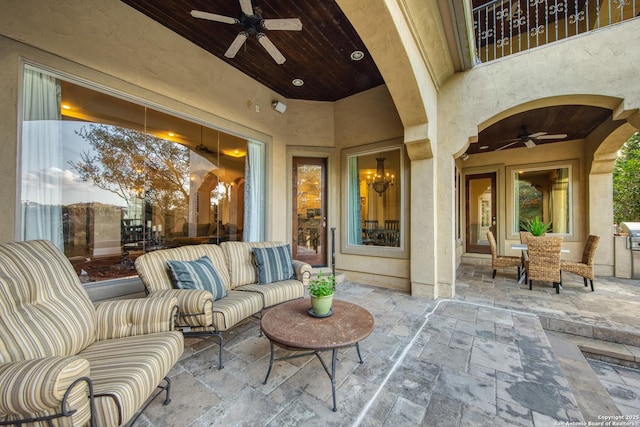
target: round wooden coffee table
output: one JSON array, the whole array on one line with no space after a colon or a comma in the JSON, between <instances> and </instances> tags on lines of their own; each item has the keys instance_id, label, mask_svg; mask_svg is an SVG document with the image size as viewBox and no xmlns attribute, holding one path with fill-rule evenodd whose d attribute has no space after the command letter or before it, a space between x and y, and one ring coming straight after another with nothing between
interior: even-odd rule
<instances>
[{"instance_id":1,"label":"round wooden coffee table","mask_svg":"<svg viewBox=\"0 0 640 427\"><path fill-rule=\"evenodd\" d=\"M269 367L264 382L266 384L273 366L274 361L314 355L319 359L332 384L333 410L337 412L335 388L335 378L338 349L355 345L360 362L363 363L360 353L359 342L370 335L374 328L375 323L372 314L362 307L355 304L334 299L332 306L333 315L327 317L319 318L311 316L308 312L310 305L309 299L298 299L281 304L270 309L264 314L261 320L261 329L270 341L271 354ZM296 354L275 359L275 346L295 351L306 351L302 354ZM331 370L327 367L319 352L332 350L332 357Z\"/></svg>"}]
</instances>

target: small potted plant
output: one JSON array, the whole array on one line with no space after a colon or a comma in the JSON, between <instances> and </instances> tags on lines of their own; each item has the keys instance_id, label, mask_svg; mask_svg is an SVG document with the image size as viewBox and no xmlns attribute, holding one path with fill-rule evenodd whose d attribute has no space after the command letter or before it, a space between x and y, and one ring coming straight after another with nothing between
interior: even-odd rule
<instances>
[{"instance_id":1,"label":"small potted plant","mask_svg":"<svg viewBox=\"0 0 640 427\"><path fill-rule=\"evenodd\" d=\"M551 223L545 223L540 220L537 215L533 220L529 219L521 222L521 227L526 231L530 232L534 236L542 236L547 232L551 225Z\"/></svg>"},{"instance_id":2,"label":"small potted plant","mask_svg":"<svg viewBox=\"0 0 640 427\"><path fill-rule=\"evenodd\" d=\"M333 296L335 288L335 276L331 274L327 276L320 272L316 278L309 281L309 291L311 303L311 310L310 314L319 317L324 317L329 315L331 309Z\"/></svg>"}]
</instances>

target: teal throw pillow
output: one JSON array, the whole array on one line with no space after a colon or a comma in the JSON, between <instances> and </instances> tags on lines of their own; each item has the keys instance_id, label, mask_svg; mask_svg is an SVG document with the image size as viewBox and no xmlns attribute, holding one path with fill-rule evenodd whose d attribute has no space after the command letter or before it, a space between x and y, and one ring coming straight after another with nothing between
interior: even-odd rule
<instances>
[{"instance_id":1,"label":"teal throw pillow","mask_svg":"<svg viewBox=\"0 0 640 427\"><path fill-rule=\"evenodd\" d=\"M259 284L266 284L283 280L287 280L294 277L294 273L290 245L288 244L282 246L259 248L256 247L252 248L254 254L257 267Z\"/></svg>"},{"instance_id":2,"label":"teal throw pillow","mask_svg":"<svg viewBox=\"0 0 640 427\"><path fill-rule=\"evenodd\" d=\"M172 279L176 287L182 289L196 289L209 291L213 296L214 301L228 296L223 282L216 270L211 260L206 255L197 260L193 261L167 261L170 271Z\"/></svg>"}]
</instances>

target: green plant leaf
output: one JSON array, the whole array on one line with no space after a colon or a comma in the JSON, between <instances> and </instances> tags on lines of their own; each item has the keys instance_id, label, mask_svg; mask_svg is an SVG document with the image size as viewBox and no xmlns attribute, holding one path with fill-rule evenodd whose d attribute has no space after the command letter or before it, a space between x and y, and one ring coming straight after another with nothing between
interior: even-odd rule
<instances>
[{"instance_id":1,"label":"green plant leaf","mask_svg":"<svg viewBox=\"0 0 640 427\"><path fill-rule=\"evenodd\" d=\"M535 236L541 236L545 234L549 229L552 223L545 223L537 216L532 220L528 220L521 222L520 227L529 232Z\"/></svg>"},{"instance_id":2,"label":"green plant leaf","mask_svg":"<svg viewBox=\"0 0 640 427\"><path fill-rule=\"evenodd\" d=\"M335 289L335 278L333 274L327 276L320 272L316 278L310 280L309 285L309 294L316 297L321 297L328 296L333 294Z\"/></svg>"}]
</instances>

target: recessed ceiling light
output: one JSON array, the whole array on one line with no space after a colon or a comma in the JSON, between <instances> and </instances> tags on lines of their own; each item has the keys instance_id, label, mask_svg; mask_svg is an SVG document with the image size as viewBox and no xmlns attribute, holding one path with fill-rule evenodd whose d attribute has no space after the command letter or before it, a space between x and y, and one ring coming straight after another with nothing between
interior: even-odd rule
<instances>
[{"instance_id":1,"label":"recessed ceiling light","mask_svg":"<svg viewBox=\"0 0 640 427\"><path fill-rule=\"evenodd\" d=\"M171 137L175 136L176 135L172 132L168 132L168 136Z\"/></svg>"},{"instance_id":2,"label":"recessed ceiling light","mask_svg":"<svg viewBox=\"0 0 640 427\"><path fill-rule=\"evenodd\" d=\"M303 86L304 85L304 81L301 79L299 78L297 78L292 80L292 84L297 87Z\"/></svg>"},{"instance_id":3,"label":"recessed ceiling light","mask_svg":"<svg viewBox=\"0 0 640 427\"><path fill-rule=\"evenodd\" d=\"M485 150L489 148L489 146L487 145L482 145L484 146L480 146L479 149L481 150Z\"/></svg>"},{"instance_id":4,"label":"recessed ceiling light","mask_svg":"<svg viewBox=\"0 0 640 427\"><path fill-rule=\"evenodd\" d=\"M64 109L69 110L71 109L71 106L67 104L62 104L62 106L60 106Z\"/></svg>"},{"instance_id":5,"label":"recessed ceiling light","mask_svg":"<svg viewBox=\"0 0 640 427\"><path fill-rule=\"evenodd\" d=\"M364 52L363 52L359 50L355 50L357 51L353 51L350 56L352 61L358 61L364 58Z\"/></svg>"}]
</instances>

